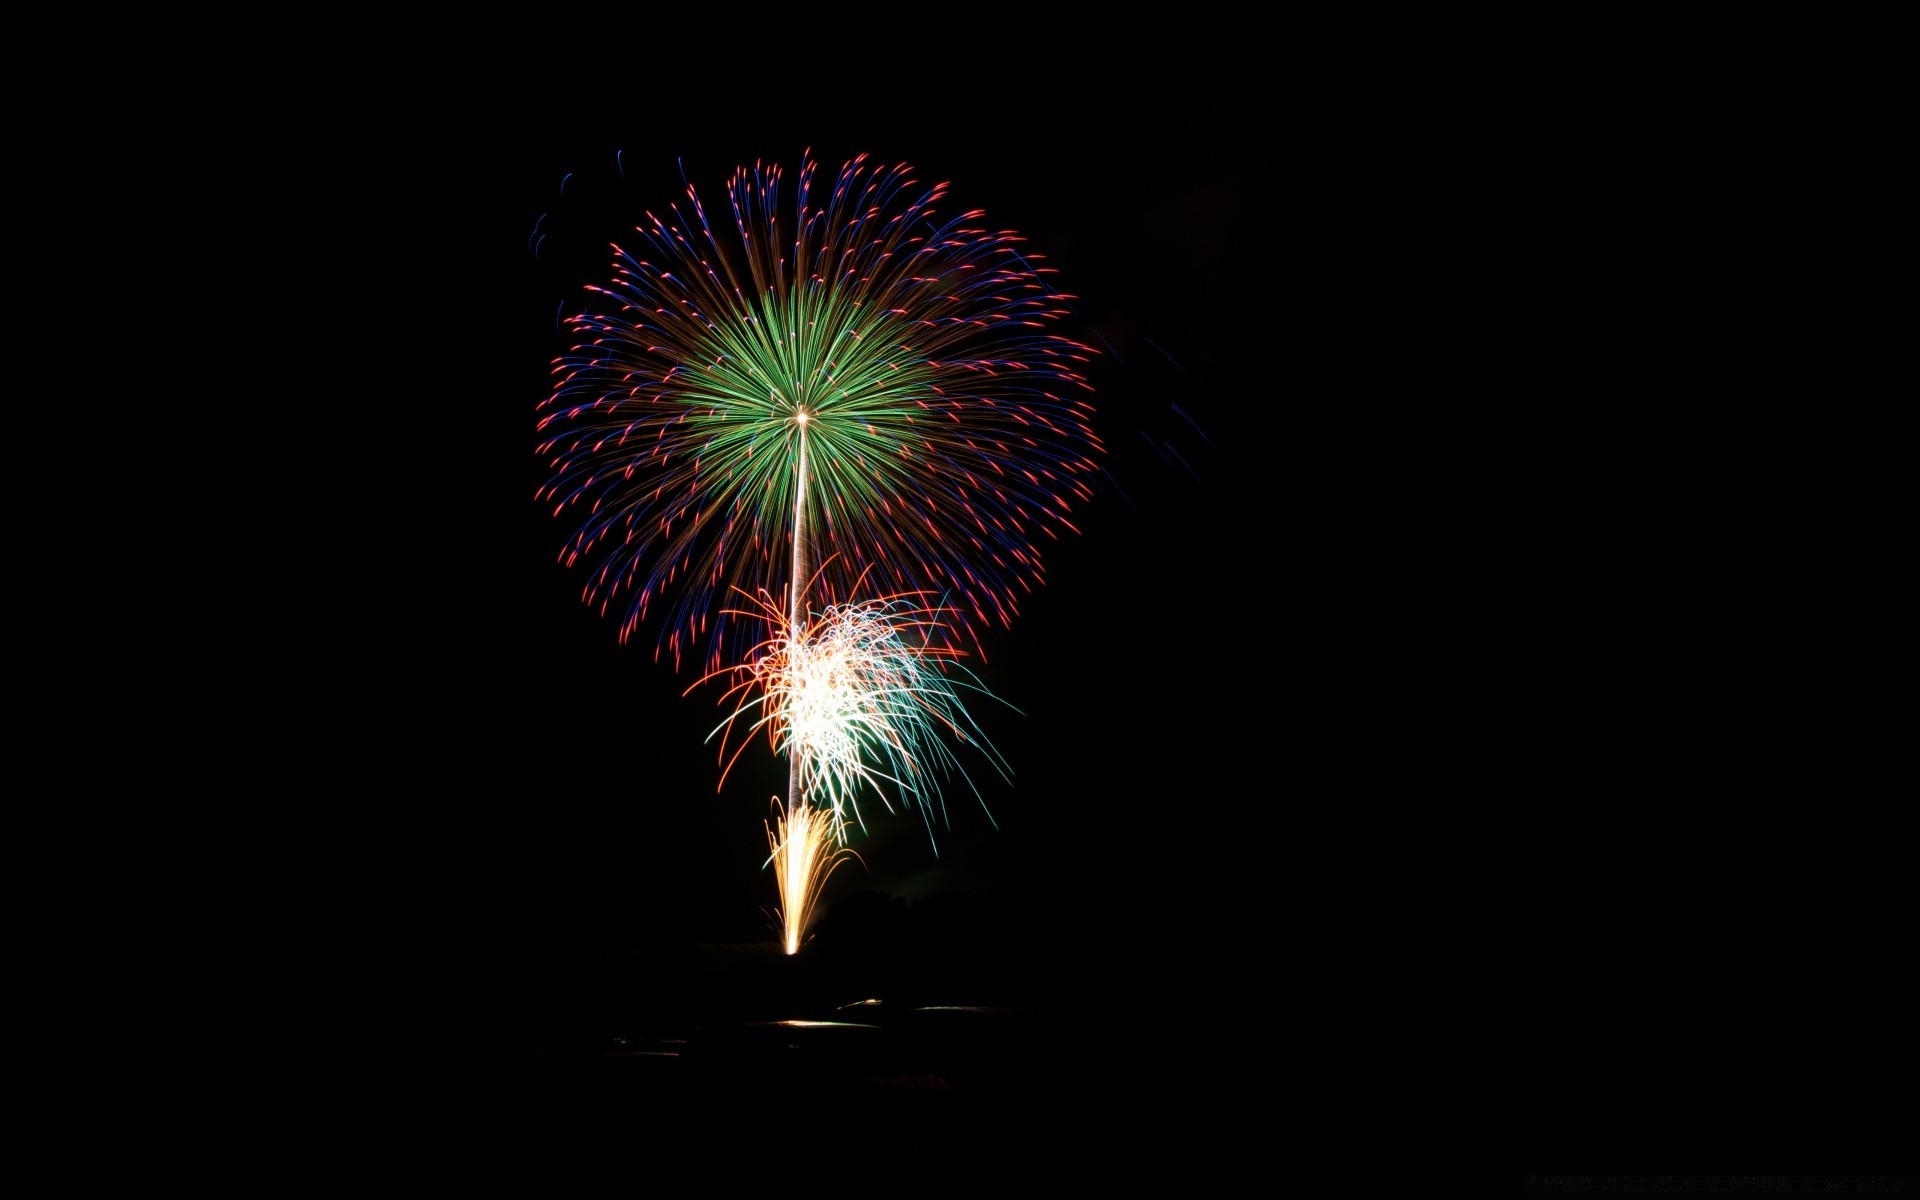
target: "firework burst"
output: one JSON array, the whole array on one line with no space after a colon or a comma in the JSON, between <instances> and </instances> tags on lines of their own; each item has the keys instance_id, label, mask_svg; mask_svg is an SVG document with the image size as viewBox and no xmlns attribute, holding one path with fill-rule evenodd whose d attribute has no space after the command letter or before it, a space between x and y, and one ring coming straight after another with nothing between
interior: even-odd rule
<instances>
[{"instance_id":1,"label":"firework burst","mask_svg":"<svg viewBox=\"0 0 1920 1200\"><path fill-rule=\"evenodd\" d=\"M906 165L880 167L861 155L817 188L815 162L804 157L787 206L779 166L737 169L725 190L731 233L720 234L694 187L662 216L648 213L633 249L614 244L611 283L590 288L599 309L568 318L576 344L554 361L554 389L540 407L538 450L551 474L535 496L556 516L580 520L559 553L563 563L588 565L582 600L617 617L623 642L660 606L658 652L700 655L706 672L727 668L754 633L717 604L723 594L764 588L797 602L806 539L832 564L823 582L834 595L854 595L853 581L871 571L879 592L941 594L953 611L941 628L979 651L981 629L1016 616L1019 597L1044 582L1041 541L1072 529L1072 505L1089 499L1101 441L1090 426L1089 346L1051 330L1072 299L1048 282L1052 271L1011 231L990 228L978 210L946 214L946 183L920 184Z\"/></svg>"},{"instance_id":2,"label":"firework burst","mask_svg":"<svg viewBox=\"0 0 1920 1200\"><path fill-rule=\"evenodd\" d=\"M940 636L948 611L922 605L916 594L829 606L802 626L791 625L764 592L758 599L759 615L773 632L742 664L720 673L732 680L721 702L736 705L713 734L722 737L722 787L728 770L755 733L765 733L774 750L792 763L794 810L802 799L820 811L835 844L845 845L849 820L864 827L860 798L871 793L891 812L897 805L918 809L932 836L936 819L947 822L941 785L957 774L985 805L949 741L977 749L1005 779L1010 771L964 706L962 691L991 696ZM744 734L729 754L730 737L738 729Z\"/></svg>"}]
</instances>

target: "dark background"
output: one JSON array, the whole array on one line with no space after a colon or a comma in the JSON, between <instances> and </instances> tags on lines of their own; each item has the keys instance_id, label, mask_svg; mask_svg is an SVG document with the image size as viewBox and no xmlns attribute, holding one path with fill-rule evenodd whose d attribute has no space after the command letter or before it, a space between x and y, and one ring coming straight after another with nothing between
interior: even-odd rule
<instances>
[{"instance_id":1,"label":"dark background","mask_svg":"<svg viewBox=\"0 0 1920 1200\"><path fill-rule=\"evenodd\" d=\"M368 339L387 338L350 403L367 421L349 487L362 507L337 584L356 697L331 730L350 775L337 817L352 826L356 930L345 946L402 1094L434 1096L423 1144L474 1127L475 1075L604 1050L607 1040L796 1015L873 995L898 1003L992 1005L1126 1026L1127 1096L1155 1095L1117 1129L1170 1119L1202 1066L1262 1076L1300 1012L1299 981L1369 1009L1387 1000L1355 985L1389 931L1380 852L1433 745L1400 716L1426 692L1420 636L1449 586L1416 536L1430 474L1402 477L1432 421L1408 386L1423 353L1393 329L1417 172L1391 153L1401 134L1340 88L1289 86L1246 72L1141 76L1089 66L1006 94L944 98L937 79L915 106L790 103L747 88L679 100L658 80L631 97L549 98L472 84L403 108L359 149ZM855 153L906 160L1048 256L1103 356L1091 369L1111 484L1075 517L1085 534L1048 547L1049 580L972 666L1006 706L972 706L1014 775L968 764L998 824L958 785L936 853L916 818L878 815L831 886L815 943L793 964L774 956L763 818L786 773L768 751L751 752L717 795L717 693L653 657L650 627L623 648L554 557L569 529L534 504L533 413L562 340L555 308L574 313L641 212L681 196L680 170L714 203L731 168L760 159L794 168L809 147L827 172Z\"/></svg>"},{"instance_id":2,"label":"dark background","mask_svg":"<svg viewBox=\"0 0 1920 1200\"><path fill-rule=\"evenodd\" d=\"M533 1128L547 1146L580 1109L526 1084L530 1062L586 1061L613 1039L817 1012L872 992L907 1003L1006 1005L1126 1030L1066 1097L1111 1084L1132 1106L1112 1136L1201 1127L1180 1144L1257 1151L1281 1128L1361 1144L1374 1124L1469 1103L1518 1108L1521 1134L1556 1153L1606 1144L1765 1150L1789 1127L1871 1147L1887 1128L1872 1072L1888 1059L1883 913L1891 876L1850 821L1788 820L1829 803L1797 752L1763 736L1753 588L1776 576L1756 551L1777 505L1719 451L1697 395L1656 382L1619 391L1600 348L1562 345L1590 308L1613 343L1638 292L1586 281L1638 201L1637 170L1671 181L1685 172L1621 150L1647 111L1531 112L1523 95L1471 113L1408 87L1303 73L1246 52L1180 56L1178 70L1094 57L983 79L929 60L878 90L851 65L797 92L747 74L720 88L655 62L609 83L445 66L340 128L325 150L344 246L346 466L316 470L343 499L316 549L328 635L308 724L339 855L337 947L392 1137L421 1147ZM773 955L762 821L784 774L763 752L715 792L717 698L652 657L648 627L623 648L553 557L569 529L534 506L533 416L568 313L638 214L759 158L793 167L809 146L826 171L856 152L912 163L1045 253L1110 353L1092 369L1114 487L1075 516L1085 535L1050 548L1049 582L975 667L1008 708L974 708L1015 775L976 771L999 827L960 789L936 856L916 820L880 817L833 885L815 945L790 964ZM1569 168L1569 143L1621 169Z\"/></svg>"},{"instance_id":3,"label":"dark background","mask_svg":"<svg viewBox=\"0 0 1920 1200\"><path fill-rule=\"evenodd\" d=\"M736 162L796 162L808 146L829 169L858 151L914 161L923 178L951 179L956 201L1023 231L1077 297L1088 338L1112 348L1093 368L1112 485L1079 515L1084 536L1049 547L1050 581L972 665L1009 708L982 702L975 712L1014 769L1012 786L971 763L999 828L960 786L937 855L916 820L880 817L858 844L867 866L836 880L834 892L986 904L998 937L1100 960L1149 942L1176 956L1205 929L1255 933L1253 870L1284 879L1302 821L1415 750L1398 737L1374 756L1379 711L1404 703L1411 625L1424 619L1392 465L1414 434L1395 425L1409 399L1368 381L1411 350L1380 336L1389 306L1395 172L1339 97L1226 81L1202 91L1172 82L1070 107L811 113L749 97L706 97L698 108L523 107L495 96L454 101L418 127L420 155L384 202L402 261L379 263L413 329L369 435L382 511L356 576L383 654L373 733L393 756L380 786L400 790L374 847L404 890L395 913L425 952L584 953L678 939L740 943L766 936L763 816L785 773L769 753L751 753L717 795L717 691L653 658L652 630L619 647L612 624L579 604L580 574L554 562L567 528L534 505L533 411L562 340L555 306L574 312L640 211L678 197L680 168L711 197Z\"/></svg>"}]
</instances>

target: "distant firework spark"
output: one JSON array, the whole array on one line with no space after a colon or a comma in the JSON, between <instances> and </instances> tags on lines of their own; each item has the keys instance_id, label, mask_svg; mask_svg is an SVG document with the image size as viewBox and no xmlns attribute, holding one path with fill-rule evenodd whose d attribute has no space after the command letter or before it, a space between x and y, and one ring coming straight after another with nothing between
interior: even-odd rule
<instances>
[{"instance_id":1,"label":"distant firework spark","mask_svg":"<svg viewBox=\"0 0 1920 1200\"><path fill-rule=\"evenodd\" d=\"M1072 529L1072 505L1089 499L1101 441L1092 428L1087 345L1051 331L1072 300L1047 281L1052 272L1012 231L989 228L978 209L944 216L947 184L920 185L907 166L879 167L862 156L845 164L824 195L815 195L815 162L805 156L785 210L781 167L738 168L725 188L733 232L717 232L694 187L662 217L648 212L635 250L615 244L611 283L592 287L599 309L567 318L577 343L554 361L555 387L540 406L538 451L551 474L535 497L555 515L581 521L559 552L562 563L588 565L582 600L617 619L622 642L657 608L660 622L656 653L698 654L706 672L727 668L756 635L720 607L733 589L786 594L802 573L795 529L829 565L821 581L830 595L852 596L854 582L869 573L881 593L930 592L947 598L955 640L980 649L981 629L1017 616L1019 597L1044 582L1040 540Z\"/></svg>"}]
</instances>

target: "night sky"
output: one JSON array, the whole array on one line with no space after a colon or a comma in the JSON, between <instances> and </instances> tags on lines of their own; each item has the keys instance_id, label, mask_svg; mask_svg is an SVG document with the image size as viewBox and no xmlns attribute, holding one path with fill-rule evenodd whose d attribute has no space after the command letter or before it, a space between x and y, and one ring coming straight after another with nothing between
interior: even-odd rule
<instances>
[{"instance_id":1,"label":"night sky","mask_svg":"<svg viewBox=\"0 0 1920 1200\"><path fill-rule=\"evenodd\" d=\"M1039 118L998 111L817 113L742 97L675 114L483 96L416 113L386 199L371 189L391 251L377 263L407 341L381 381L395 400L365 409L377 453L355 485L380 498L356 618L389 661L369 700L406 792L374 846L401 892L395 918L424 948L593 951L660 940L747 941L766 936L763 815L785 772L769 752L752 753L716 795L718 692L653 656L652 625L620 647L614 624L578 602L583 572L554 562L569 527L534 504L533 407L545 394L558 308L574 313L641 211L678 197L680 169L710 197L738 162L796 163L808 146L828 170L858 152L915 163L921 178L951 180L954 201L1024 233L1078 300L1085 339L1110 348L1091 369L1110 480L1075 516L1085 536L1048 544L1049 581L971 665L1006 704L973 707L1014 772L1010 786L980 762L972 772L999 827L956 782L937 858L917 820L881 815L858 845L867 863L834 884L918 901L942 893L980 897L1068 940L1185 942L1192 922L1253 932L1248 866L1289 851L1278 831L1303 819L1302 766L1321 788L1365 733L1339 712L1368 704L1396 598L1381 589L1393 534L1369 527L1384 507L1381 427L1407 398L1363 388L1383 286L1387 178L1341 97L1226 80L1202 93L1172 82Z\"/></svg>"},{"instance_id":2,"label":"night sky","mask_svg":"<svg viewBox=\"0 0 1920 1200\"><path fill-rule=\"evenodd\" d=\"M357 322L350 461L326 466L351 523L320 548L333 639L359 699L320 718L346 856L347 955L394 1047L473 1038L541 1039L562 1019L583 964L773 940L763 821L785 768L761 748L716 793L718 693L654 657L652 623L623 647L554 556L572 527L535 504L534 413L571 314L641 213L680 196L682 170L713 206L736 164L905 160L1047 256L1103 355L1090 370L1111 481L1048 555L1048 582L971 665L1005 706L971 706L1014 775L973 770L999 826L956 784L936 855L917 819L879 814L829 891L821 949L871 955L909 934L961 965L914 975L919 985L1139 1014L1180 1012L1183 1030L1311 1077L1324 1104L1374 1104L1379 1086L1329 1068L1327 1055L1408 1036L1409 1023L1502 1005L1548 1058L1528 1086L1586 1121L1643 1085L1612 1077L1612 1064L1677 1045L1670 1009L1651 1009L1617 964L1717 983L1683 1003L1690 1029L1747 994L1740 967L1775 943L1752 931L1688 943L1666 919L1750 896L1784 922L1784 904L1759 873L1771 844L1725 814L1668 801L1689 684L1708 674L1653 609L1662 594L1695 621L1712 574L1654 514L1691 496L1657 461L1624 486L1607 465L1630 440L1554 390L1587 394L1583 370L1539 363L1486 325L1525 301L1482 273L1478 238L1489 216L1526 224L1529 140L1497 143L1371 89L1286 79L1233 58L1172 74L1088 61L980 87L929 61L903 104L856 86L699 88L697 75L636 72L628 86L553 86L455 69L328 146L352 230L346 306ZM1492 966L1472 948L1510 906L1529 983L1478 1002ZM1722 1101L1767 1069L1716 1035L1692 1086ZM1526 398L1497 380L1501 354L1534 364ZM1457 912L1460 894L1506 888L1492 909ZM1501 845L1520 872L1467 857Z\"/></svg>"}]
</instances>

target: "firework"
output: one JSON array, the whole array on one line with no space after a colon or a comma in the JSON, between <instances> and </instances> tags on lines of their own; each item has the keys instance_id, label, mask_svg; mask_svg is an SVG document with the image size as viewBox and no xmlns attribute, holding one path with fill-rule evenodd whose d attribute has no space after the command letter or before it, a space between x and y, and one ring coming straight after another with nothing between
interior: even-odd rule
<instances>
[{"instance_id":1,"label":"firework","mask_svg":"<svg viewBox=\"0 0 1920 1200\"><path fill-rule=\"evenodd\" d=\"M1011 231L989 228L979 210L946 214L946 183L919 184L907 166L881 167L860 156L820 190L808 156L786 206L780 167L739 168L725 187L731 230L718 232L694 187L662 217L648 212L634 249L614 245L611 283L593 287L597 310L568 318L576 344L554 361L555 387L540 407L538 450L551 474L535 496L556 515L581 521L559 552L563 563L588 565L582 600L617 617L622 642L659 606L658 652L701 655L704 671L724 670L755 635L718 603L735 589L786 595L798 624L807 541L832 563L822 582L835 595L854 596L853 581L871 572L878 592L940 594L953 611L941 628L978 650L985 625L1012 621L1021 597L1045 580L1040 543L1070 529L1073 504L1090 499L1099 444L1082 369L1094 351L1051 330L1072 299L1048 282L1052 270Z\"/></svg>"},{"instance_id":2,"label":"firework","mask_svg":"<svg viewBox=\"0 0 1920 1200\"><path fill-rule=\"evenodd\" d=\"M718 729L724 765L734 731L763 732L789 765L788 795L767 826L788 954L796 953L828 876L843 859L849 822L863 826L863 796L946 820L940 785L956 773L972 785L948 741L977 748L1004 776L1008 770L967 712L960 691L985 691L957 659L991 621L1010 626L1022 596L1045 582L1040 538L1057 539L1099 467L1084 367L1093 349L1051 330L1071 304L1015 232L989 228L979 210L947 214L945 184L920 185L909 168L851 160L818 196L809 154L784 208L780 167L739 168L725 187L731 230L718 233L694 187L662 217L648 212L633 250L615 244L610 284L591 287L596 310L568 318L576 344L554 361L555 386L540 406L538 451L550 473L535 500L579 522L560 549L562 563L587 566L582 601L616 615L623 643L659 607L656 654L699 655L708 679L728 675L733 709ZM749 609L722 608L718 598L735 592L755 598ZM815 610L808 593L851 598Z\"/></svg>"},{"instance_id":3,"label":"firework","mask_svg":"<svg viewBox=\"0 0 1920 1200\"><path fill-rule=\"evenodd\" d=\"M755 733L765 733L774 749L791 763L790 817L803 803L819 809L835 844L845 845L849 820L865 828L859 800L871 793L891 812L898 805L918 809L932 836L936 817L946 823L941 784L957 774L985 804L949 741L976 748L1005 778L1009 770L965 707L962 691L991 696L939 635L950 613L911 594L830 606L797 626L762 592L757 612L773 632L742 664L721 673L732 680L721 702L736 705L713 733L721 737L722 787L728 770ZM730 736L738 729L744 734L729 755Z\"/></svg>"},{"instance_id":4,"label":"firework","mask_svg":"<svg viewBox=\"0 0 1920 1200\"><path fill-rule=\"evenodd\" d=\"M858 856L837 844L830 821L820 812L803 805L783 815L782 803L777 796L771 802L773 813L766 828L779 897L782 942L786 955L796 954L815 916L820 895L831 873L849 858L857 860Z\"/></svg>"}]
</instances>

